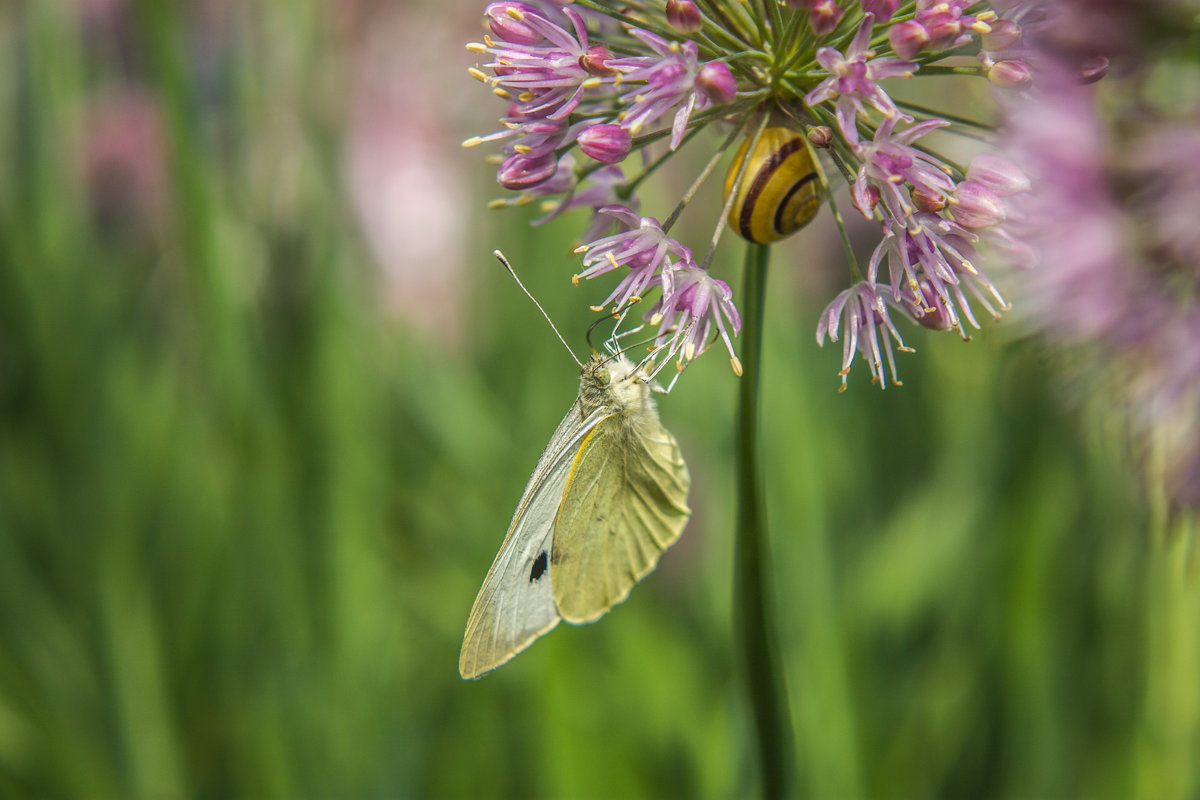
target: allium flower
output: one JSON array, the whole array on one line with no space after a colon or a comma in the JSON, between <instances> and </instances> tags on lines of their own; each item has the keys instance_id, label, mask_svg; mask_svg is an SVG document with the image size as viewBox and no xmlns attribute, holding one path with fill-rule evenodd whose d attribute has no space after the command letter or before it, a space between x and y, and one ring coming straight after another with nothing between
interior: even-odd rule
<instances>
[{"instance_id":1,"label":"allium flower","mask_svg":"<svg viewBox=\"0 0 1200 800\"><path fill-rule=\"evenodd\" d=\"M580 278L591 278L628 266L630 271L608 298L593 309L599 310L615 300L618 310L637 298L671 267L670 256L686 263L692 262L691 250L665 234L658 220L650 217L639 217L634 211L622 206L609 206L597 210L600 214L611 217L627 229L623 232L602 238L578 248L576 252L585 254L583 260L585 269L574 277L575 283Z\"/></svg>"},{"instance_id":2,"label":"allium flower","mask_svg":"<svg viewBox=\"0 0 1200 800\"><path fill-rule=\"evenodd\" d=\"M1046 18L1027 0L788 0L783 5L742 4L734 14L722 4L683 0L652 4L565 3L501 1L486 7L489 36L468 48L486 58L470 71L508 102L498 130L465 143L499 145L503 157L497 180L520 194L494 206L518 206L538 197L548 213L538 224L576 208L591 208L576 281L618 274L605 302L590 307L625 319L631 305L656 293L642 319L654 328L655 358L667 351L681 369L720 337L730 351L741 321L721 264L714 262L716 243L730 229L761 244L786 237L818 215L827 197L825 175L848 181L856 209L879 224L882 237L867 265L848 264L846 289L825 313L822 329L867 356L873 379L883 386L882 358L900 338L889 314L896 313L931 331L953 331L966 338L964 321L978 328L977 309L994 316L1009 306L981 263L994 251L1020 256L1029 246L1009 229L1023 220L1015 202L1030 188L1023 170L996 154L980 152L966 169L929 146L927 134L967 132L976 143L985 127L895 99L887 83L933 74L1014 87L1011 93L1026 94L1036 52L1025 36ZM719 122L711 160L675 208L643 215L637 191L686 141ZM727 146L743 144L725 180L729 224L713 215L714 234L702 259L671 234L676 220L701 193Z\"/></svg>"},{"instance_id":3,"label":"allium flower","mask_svg":"<svg viewBox=\"0 0 1200 800\"><path fill-rule=\"evenodd\" d=\"M1067 0L1053 7L1055 25L1042 28L1031 56L1041 69L1037 91L1008 111L1006 144L1013 159L1020 160L1036 180L1040 192L1029 198L1019 233L1038 253L1039 263L1018 286L1028 313L1024 317L1051 341L1081 353L1080 374L1092 377L1099 396L1129 421L1141 458L1176 509L1200 510L1200 228L1195 221L1200 199L1200 106L1177 96L1170 105L1146 103L1150 73L1132 69L1165 52L1187 61L1172 66L1195 71L1200 62L1187 37L1194 10L1185 3L1163 0L1142 4L1123 2L1095 5ZM1084 85L1081 66L1095 57L1099 41L1121 66L1119 82ZM1147 26L1130 25L1136 8L1159 18L1150 40Z\"/></svg>"},{"instance_id":4,"label":"allium flower","mask_svg":"<svg viewBox=\"0 0 1200 800\"><path fill-rule=\"evenodd\" d=\"M522 104L521 111L527 116L544 116L553 120L564 119L578 106L585 90L601 85L612 73L603 69L604 58L589 48L587 31L580 13L572 8L561 9L572 25L573 33L554 23L532 6L507 0L487 7L492 31L499 39L486 38L483 45L471 44L468 49L492 55L493 60L485 65L493 70L494 77L486 80L489 84L514 94ZM495 17L513 18L522 24L518 28L495 24ZM503 14L497 11L496 6L503 6Z\"/></svg>"},{"instance_id":5,"label":"allium flower","mask_svg":"<svg viewBox=\"0 0 1200 800\"><path fill-rule=\"evenodd\" d=\"M844 55L833 47L821 47L816 52L816 60L830 75L803 98L805 105L814 106L837 96L837 117L839 129L848 143L853 146L858 143L857 120L859 116L867 117L862 102L867 101L886 118L899 117L911 122L912 117L899 111L890 97L877 85L876 81L899 76L911 76L917 63L893 57L868 58L870 40L874 25L874 15L866 14L854 39Z\"/></svg>"},{"instance_id":6,"label":"allium flower","mask_svg":"<svg viewBox=\"0 0 1200 800\"><path fill-rule=\"evenodd\" d=\"M882 355L886 354L888 366L897 385L894 355L891 342L893 338L901 350L908 350L888 314L888 307L877 287L867 282L860 282L843 291L825 309L818 324L816 335L818 345L823 345L826 334L832 342L843 339L842 385L841 390L845 390L847 378L856 352L867 362L872 378L882 389L886 384Z\"/></svg>"},{"instance_id":7,"label":"allium flower","mask_svg":"<svg viewBox=\"0 0 1200 800\"><path fill-rule=\"evenodd\" d=\"M949 125L945 120L933 119L909 127L901 133L894 133L896 118L890 117L884 119L875 132L873 141L857 144L855 151L860 160L860 165L853 188L856 206L865 217L872 218L875 208L858 199L867 196L865 189L868 185L874 187L875 193L883 203L885 218L900 224L914 212L910 192L917 191L936 197L948 198L955 188L955 182L950 176L951 170L945 163L910 144L935 129Z\"/></svg>"},{"instance_id":8,"label":"allium flower","mask_svg":"<svg viewBox=\"0 0 1200 800\"><path fill-rule=\"evenodd\" d=\"M735 336L741 329L740 317L732 301L732 292L728 284L711 276L708 271L691 264L685 264L663 271L664 292L662 297L651 312L651 324L664 326L656 344L667 351L666 361L678 357L680 370L708 347L709 334L715 326L719 336L726 346L735 373L741 374L742 367L733 347L729 329Z\"/></svg>"},{"instance_id":9,"label":"allium flower","mask_svg":"<svg viewBox=\"0 0 1200 800\"><path fill-rule=\"evenodd\" d=\"M934 308L949 324L937 329L951 329L967 339L959 320L960 313L976 328L980 327L972 311L965 289L996 318L1007 305L994 283L975 265L976 251L972 243L976 237L964 228L936 214L920 213L911 216L912 230L887 229L869 264L868 280L874 283L880 265L886 256L892 301L904 304L914 318L923 324L924 308ZM930 291L939 299L935 307L925 300Z\"/></svg>"},{"instance_id":10,"label":"allium flower","mask_svg":"<svg viewBox=\"0 0 1200 800\"><path fill-rule=\"evenodd\" d=\"M673 121L670 147L673 151L679 146L693 111L704 108L716 101L729 96L720 85L715 92L708 88L711 81L698 82L702 70L698 55L699 47L694 41L679 42L669 41L650 32L634 28L629 33L655 54L611 60L611 67L621 73L624 81L645 84L618 98L626 107L617 117L632 133L637 134L669 111L678 108Z\"/></svg>"}]
</instances>

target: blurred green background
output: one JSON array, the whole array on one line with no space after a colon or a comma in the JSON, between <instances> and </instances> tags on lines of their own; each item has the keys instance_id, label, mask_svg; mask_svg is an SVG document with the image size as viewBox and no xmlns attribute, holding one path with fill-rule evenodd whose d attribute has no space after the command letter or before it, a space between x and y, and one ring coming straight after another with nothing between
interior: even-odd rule
<instances>
[{"instance_id":1,"label":"blurred green background","mask_svg":"<svg viewBox=\"0 0 1200 800\"><path fill-rule=\"evenodd\" d=\"M731 643L732 418L736 384L722 355L701 359L659 405L693 471L693 521L655 574L599 625L559 629L484 681L464 684L455 668L465 619L534 461L577 388L575 366L489 253L502 247L576 347L606 286L571 287L569 249L583 219L530 229L535 210L484 211L497 190L479 154L457 143L493 127L499 104L464 73L483 3L34 1L0 9L0 709L0 796L33 798L742 797L756 790L751 727ZM871 389L861 363L839 395L840 347L816 349L811 331L843 267L829 220L783 247L773 269L763 406L776 604L802 794L815 797L1195 797L1198 682L1194 593L1145 540L1146 519L1116 448L1059 408L1050 356L998 329L962 341L904 330L919 354L899 356L903 388ZM691 177L682 171L647 198L647 213L667 207ZM683 239L706 240L715 208L685 216ZM732 242L717 271L737 288L741 253Z\"/></svg>"}]
</instances>

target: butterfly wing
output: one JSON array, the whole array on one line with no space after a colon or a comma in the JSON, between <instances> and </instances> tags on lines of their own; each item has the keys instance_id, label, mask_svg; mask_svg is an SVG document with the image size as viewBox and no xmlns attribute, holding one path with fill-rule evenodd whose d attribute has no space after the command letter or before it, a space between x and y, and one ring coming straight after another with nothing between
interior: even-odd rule
<instances>
[{"instance_id":1,"label":"butterfly wing","mask_svg":"<svg viewBox=\"0 0 1200 800\"><path fill-rule=\"evenodd\" d=\"M469 617L460 654L459 669L463 678L476 678L506 662L560 622L551 581L551 555L555 519L580 441L603 415L599 410L588 417L583 417L577 400L555 431L528 483L510 524L507 534L478 594Z\"/></svg>"},{"instance_id":2,"label":"butterfly wing","mask_svg":"<svg viewBox=\"0 0 1200 800\"><path fill-rule=\"evenodd\" d=\"M592 622L627 597L633 586L654 568L662 552L677 540L691 513L686 503L690 478L676 441L651 411L647 413L613 413L600 420L584 439L567 480L556 525L550 566L553 571L552 583L559 616L574 624Z\"/></svg>"}]
</instances>

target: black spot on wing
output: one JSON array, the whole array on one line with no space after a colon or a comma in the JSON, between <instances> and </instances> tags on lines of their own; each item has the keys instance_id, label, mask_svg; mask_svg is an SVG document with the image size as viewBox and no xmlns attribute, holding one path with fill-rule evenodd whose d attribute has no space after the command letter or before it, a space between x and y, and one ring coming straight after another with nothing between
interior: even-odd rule
<instances>
[{"instance_id":1,"label":"black spot on wing","mask_svg":"<svg viewBox=\"0 0 1200 800\"><path fill-rule=\"evenodd\" d=\"M548 556L547 552L543 550L534 560L530 573L530 583L535 582L543 576L547 570L548 566Z\"/></svg>"}]
</instances>

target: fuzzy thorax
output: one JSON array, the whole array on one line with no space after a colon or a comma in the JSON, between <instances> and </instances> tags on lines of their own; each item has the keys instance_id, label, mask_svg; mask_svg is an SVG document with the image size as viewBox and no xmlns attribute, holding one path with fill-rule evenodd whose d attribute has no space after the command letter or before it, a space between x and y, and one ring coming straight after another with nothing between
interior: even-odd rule
<instances>
[{"instance_id":1,"label":"fuzzy thorax","mask_svg":"<svg viewBox=\"0 0 1200 800\"><path fill-rule=\"evenodd\" d=\"M614 357L595 354L582 370L579 399L582 413L586 416L599 407L607 407L614 413L645 412L656 414L650 392L649 379L639 371L637 366L623 356Z\"/></svg>"}]
</instances>

